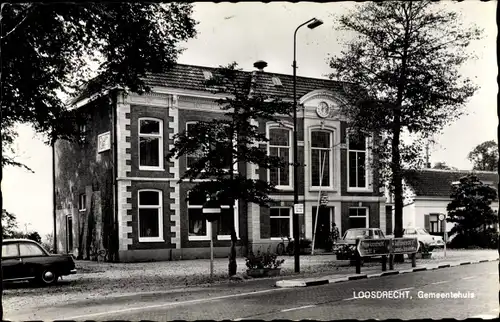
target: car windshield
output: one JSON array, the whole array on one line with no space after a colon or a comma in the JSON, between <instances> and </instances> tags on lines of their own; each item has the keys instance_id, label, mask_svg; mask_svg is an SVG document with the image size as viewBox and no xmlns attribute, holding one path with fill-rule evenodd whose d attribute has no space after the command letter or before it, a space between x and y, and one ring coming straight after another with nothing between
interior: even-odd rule
<instances>
[{"instance_id":1,"label":"car windshield","mask_svg":"<svg viewBox=\"0 0 500 322\"><path fill-rule=\"evenodd\" d=\"M370 236L370 234L369 230L365 230L357 229L355 230L348 230L345 234L344 239L350 239L365 238L369 236Z\"/></svg>"},{"instance_id":2,"label":"car windshield","mask_svg":"<svg viewBox=\"0 0 500 322\"><path fill-rule=\"evenodd\" d=\"M417 230L418 234L423 235L427 235L429 234L426 230L422 228L418 228Z\"/></svg>"}]
</instances>

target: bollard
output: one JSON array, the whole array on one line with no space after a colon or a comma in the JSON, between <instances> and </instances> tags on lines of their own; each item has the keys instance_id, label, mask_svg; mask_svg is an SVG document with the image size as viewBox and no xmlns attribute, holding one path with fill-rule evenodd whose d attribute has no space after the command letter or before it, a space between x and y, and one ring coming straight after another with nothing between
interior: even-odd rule
<instances>
[{"instance_id":1,"label":"bollard","mask_svg":"<svg viewBox=\"0 0 500 322\"><path fill-rule=\"evenodd\" d=\"M388 256L384 255L382 257L382 271L386 271L387 269L387 257Z\"/></svg>"},{"instance_id":2,"label":"bollard","mask_svg":"<svg viewBox=\"0 0 500 322\"><path fill-rule=\"evenodd\" d=\"M361 257L359 253L358 248L360 241L359 239L356 239L356 245L355 256L356 270L356 274L360 274L361 272Z\"/></svg>"},{"instance_id":3,"label":"bollard","mask_svg":"<svg viewBox=\"0 0 500 322\"><path fill-rule=\"evenodd\" d=\"M416 267L416 253L412 253L411 256L412 267Z\"/></svg>"},{"instance_id":4,"label":"bollard","mask_svg":"<svg viewBox=\"0 0 500 322\"><path fill-rule=\"evenodd\" d=\"M391 254L389 256L389 270L394 270L394 256L395 255Z\"/></svg>"}]
</instances>

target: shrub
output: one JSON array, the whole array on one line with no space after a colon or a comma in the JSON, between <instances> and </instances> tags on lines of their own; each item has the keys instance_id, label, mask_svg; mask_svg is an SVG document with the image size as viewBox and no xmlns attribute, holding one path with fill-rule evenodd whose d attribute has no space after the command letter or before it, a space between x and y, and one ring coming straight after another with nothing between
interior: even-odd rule
<instances>
[{"instance_id":1,"label":"shrub","mask_svg":"<svg viewBox=\"0 0 500 322\"><path fill-rule=\"evenodd\" d=\"M496 249L498 248L499 236L498 232L494 229L486 229L488 230L478 232L474 232L466 234L464 233L457 233L448 245L449 248L461 249L474 248L483 248Z\"/></svg>"},{"instance_id":2,"label":"shrub","mask_svg":"<svg viewBox=\"0 0 500 322\"><path fill-rule=\"evenodd\" d=\"M284 263L285 259L277 259L277 254L273 253L268 249L267 251L262 253L258 250L256 256L251 250L246 258L246 265L248 269L261 269L266 268L275 269L280 267Z\"/></svg>"}]
</instances>

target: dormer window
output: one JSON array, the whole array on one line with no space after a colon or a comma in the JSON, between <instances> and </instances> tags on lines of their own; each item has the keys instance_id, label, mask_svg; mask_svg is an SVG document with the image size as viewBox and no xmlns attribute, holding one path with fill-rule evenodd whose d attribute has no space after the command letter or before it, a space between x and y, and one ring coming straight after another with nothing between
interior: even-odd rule
<instances>
[{"instance_id":1,"label":"dormer window","mask_svg":"<svg viewBox=\"0 0 500 322\"><path fill-rule=\"evenodd\" d=\"M205 80L209 80L213 78L213 76L211 72L209 71L203 71L203 73Z\"/></svg>"},{"instance_id":2,"label":"dormer window","mask_svg":"<svg viewBox=\"0 0 500 322\"><path fill-rule=\"evenodd\" d=\"M277 77L272 77L272 81L274 86L282 86L282 84L281 80Z\"/></svg>"}]
</instances>

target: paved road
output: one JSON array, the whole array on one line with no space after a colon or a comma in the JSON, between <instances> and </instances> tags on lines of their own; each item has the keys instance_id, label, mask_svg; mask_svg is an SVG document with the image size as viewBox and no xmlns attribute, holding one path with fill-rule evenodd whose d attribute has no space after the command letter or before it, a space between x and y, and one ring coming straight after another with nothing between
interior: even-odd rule
<instances>
[{"instance_id":1,"label":"paved road","mask_svg":"<svg viewBox=\"0 0 500 322\"><path fill-rule=\"evenodd\" d=\"M487 318L498 316L499 303L498 262L490 262L421 272L352 281L335 284L293 289L260 287L254 289L238 285L229 290L222 288L195 290L189 293L181 292L173 292L148 296L117 298L98 302L92 301L66 304L46 312L35 315L37 319L50 320L58 319L71 320L195 320L202 319L219 320L226 319L237 320L252 319L267 320L284 319L297 320L306 319L325 320L348 319L377 319L454 318L461 319L479 316ZM359 298L368 291L400 291L396 294L408 298L374 299ZM452 292L460 298L432 299L420 297L445 292Z\"/></svg>"}]
</instances>

